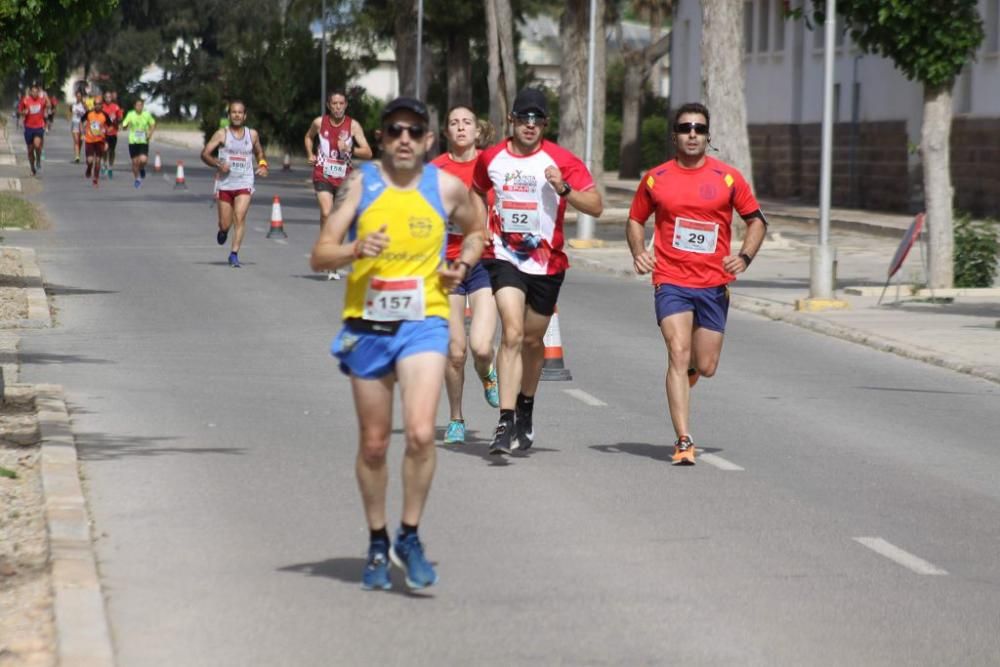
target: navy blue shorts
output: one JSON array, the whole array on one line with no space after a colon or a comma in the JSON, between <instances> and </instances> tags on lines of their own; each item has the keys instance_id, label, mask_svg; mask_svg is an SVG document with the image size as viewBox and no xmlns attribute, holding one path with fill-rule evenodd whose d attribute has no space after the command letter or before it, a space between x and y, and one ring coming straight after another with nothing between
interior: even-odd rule
<instances>
[{"instance_id":1,"label":"navy blue shorts","mask_svg":"<svg viewBox=\"0 0 1000 667\"><path fill-rule=\"evenodd\" d=\"M33 143L34 138L37 137L44 139L45 132L45 128L25 128L24 133L25 143L29 145Z\"/></svg>"},{"instance_id":2,"label":"navy blue shorts","mask_svg":"<svg viewBox=\"0 0 1000 667\"><path fill-rule=\"evenodd\" d=\"M724 334L730 298L728 287L724 285L715 287L701 288L690 288L661 283L654 289L657 325L666 317L677 313L694 312L694 325Z\"/></svg>"},{"instance_id":3,"label":"navy blue shorts","mask_svg":"<svg viewBox=\"0 0 1000 667\"><path fill-rule=\"evenodd\" d=\"M491 289L490 277L488 272L481 262L477 262L472 268L466 278L453 290L452 294L462 296L470 294L482 289Z\"/></svg>"},{"instance_id":4,"label":"navy blue shorts","mask_svg":"<svg viewBox=\"0 0 1000 667\"><path fill-rule=\"evenodd\" d=\"M347 324L343 327L331 344L331 352L339 361L340 370L345 374L363 379L377 379L394 372L396 363L405 357L424 352L434 352L446 357L449 343L448 321L440 317L429 317L425 320L400 322L395 332L391 334L362 331Z\"/></svg>"}]
</instances>

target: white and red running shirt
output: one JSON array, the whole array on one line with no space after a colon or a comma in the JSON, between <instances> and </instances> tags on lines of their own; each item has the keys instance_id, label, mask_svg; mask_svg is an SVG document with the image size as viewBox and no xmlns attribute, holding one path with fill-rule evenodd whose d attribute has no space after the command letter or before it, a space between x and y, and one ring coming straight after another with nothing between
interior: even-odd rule
<instances>
[{"instance_id":1,"label":"white and red running shirt","mask_svg":"<svg viewBox=\"0 0 1000 667\"><path fill-rule=\"evenodd\" d=\"M561 171L562 179L577 191L587 191L596 187L592 176L582 160L553 142L543 139L537 150L529 155L515 155L508 150L509 139L479 153L473 176L473 187L478 193L487 194L492 188L496 199L490 208L488 224L495 258L512 264L521 272L537 275L553 275L564 271L570 266L564 251L564 219L567 203L566 198L559 196L545 177L545 168L555 166Z\"/></svg>"}]
</instances>

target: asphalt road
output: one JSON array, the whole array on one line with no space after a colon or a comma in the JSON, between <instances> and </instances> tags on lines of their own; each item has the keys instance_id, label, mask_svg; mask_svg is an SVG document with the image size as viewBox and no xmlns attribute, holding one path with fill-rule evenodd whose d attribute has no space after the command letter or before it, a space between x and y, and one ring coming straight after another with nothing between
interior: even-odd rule
<instances>
[{"instance_id":1,"label":"asphalt road","mask_svg":"<svg viewBox=\"0 0 1000 667\"><path fill-rule=\"evenodd\" d=\"M41 198L53 223L50 231L6 233L8 243L35 246L54 303L56 328L22 337L22 380L64 384L81 455L116 648L120 665L610 664L767 665L987 665L1000 663L1000 478L998 386L733 311L720 372L694 389L693 436L706 455L694 469L669 466L670 434L663 393L664 348L654 322L650 289L639 282L571 269L559 305L570 383L543 383L536 408L536 446L529 456L498 460L485 454L495 418L471 382L465 400L472 439L463 447L438 447L438 474L421 531L442 583L424 595L405 595L397 572L392 593L364 593L358 586L367 537L352 472L356 430L348 384L328 354L344 287L309 272L306 257L317 232L317 213L302 169L260 181L239 270L225 266L227 250L216 246L210 175L192 155L161 145L166 170L135 191L124 169L95 191L69 159L68 143L59 131L47 147ZM273 194L281 195L288 242L265 240ZM398 522L401 434L392 448L391 516ZM189 191L173 189L173 163L184 158Z\"/></svg>"}]
</instances>

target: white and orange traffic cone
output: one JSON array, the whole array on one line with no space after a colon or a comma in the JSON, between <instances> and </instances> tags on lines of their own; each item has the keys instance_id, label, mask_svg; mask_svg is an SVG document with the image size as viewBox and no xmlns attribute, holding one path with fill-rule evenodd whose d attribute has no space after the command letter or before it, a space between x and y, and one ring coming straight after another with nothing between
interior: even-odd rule
<instances>
[{"instance_id":1,"label":"white and orange traffic cone","mask_svg":"<svg viewBox=\"0 0 1000 667\"><path fill-rule=\"evenodd\" d=\"M541 380L550 381L569 381L573 379L569 369L565 368L557 308L550 320L543 338L544 348L544 359Z\"/></svg>"},{"instance_id":2,"label":"white and orange traffic cone","mask_svg":"<svg viewBox=\"0 0 1000 667\"><path fill-rule=\"evenodd\" d=\"M177 160L176 175L174 189L187 189L185 181L183 161Z\"/></svg>"},{"instance_id":3,"label":"white and orange traffic cone","mask_svg":"<svg viewBox=\"0 0 1000 667\"><path fill-rule=\"evenodd\" d=\"M291 161L289 153L285 152L283 160L283 171L291 171Z\"/></svg>"},{"instance_id":4,"label":"white and orange traffic cone","mask_svg":"<svg viewBox=\"0 0 1000 667\"><path fill-rule=\"evenodd\" d=\"M271 218L270 228L265 238L287 238L283 225L283 220L280 201L279 197L276 195L273 200Z\"/></svg>"},{"instance_id":5,"label":"white and orange traffic cone","mask_svg":"<svg viewBox=\"0 0 1000 667\"><path fill-rule=\"evenodd\" d=\"M156 151L154 159L153 168L154 172L161 172L162 168L162 164L160 154Z\"/></svg>"}]
</instances>

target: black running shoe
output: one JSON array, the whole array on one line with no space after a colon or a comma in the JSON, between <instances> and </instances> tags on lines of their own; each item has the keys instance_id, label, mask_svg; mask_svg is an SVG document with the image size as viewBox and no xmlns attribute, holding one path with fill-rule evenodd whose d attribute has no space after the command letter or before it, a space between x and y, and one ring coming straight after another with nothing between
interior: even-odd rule
<instances>
[{"instance_id":1,"label":"black running shoe","mask_svg":"<svg viewBox=\"0 0 1000 667\"><path fill-rule=\"evenodd\" d=\"M218 245L225 245L228 235L228 230L223 231L221 230L217 232L217 241Z\"/></svg>"},{"instance_id":2,"label":"black running shoe","mask_svg":"<svg viewBox=\"0 0 1000 667\"><path fill-rule=\"evenodd\" d=\"M493 440L488 451L490 455L511 454L511 443L513 424L506 421L501 420L496 428Z\"/></svg>"},{"instance_id":3,"label":"black running shoe","mask_svg":"<svg viewBox=\"0 0 1000 667\"><path fill-rule=\"evenodd\" d=\"M514 448L521 451L525 451L531 448L533 444L534 436L532 420L532 412L518 410L516 413L516 444Z\"/></svg>"}]
</instances>

